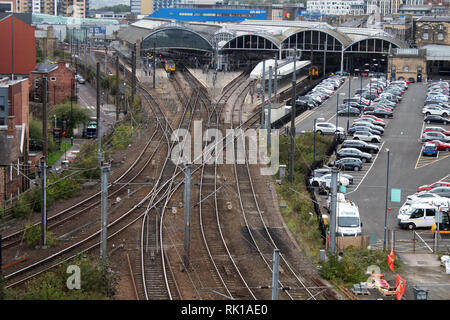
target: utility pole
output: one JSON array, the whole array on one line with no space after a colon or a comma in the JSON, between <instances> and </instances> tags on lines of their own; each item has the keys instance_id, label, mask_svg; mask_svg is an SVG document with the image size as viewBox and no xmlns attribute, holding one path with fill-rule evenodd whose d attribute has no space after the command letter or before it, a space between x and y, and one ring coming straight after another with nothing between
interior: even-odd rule
<instances>
[{"instance_id":1,"label":"utility pole","mask_svg":"<svg viewBox=\"0 0 450 320\"><path fill-rule=\"evenodd\" d=\"M101 168L101 221L102 226L101 239L101 256L104 261L106 261L108 257L107 256L107 236L108 214L108 175L110 168L109 164L104 164Z\"/></svg>"},{"instance_id":2,"label":"utility pole","mask_svg":"<svg viewBox=\"0 0 450 320\"><path fill-rule=\"evenodd\" d=\"M116 121L120 120L119 119L119 111L120 113L119 104L119 83L120 79L119 70L119 57L117 54L116 61L116 76L115 89L116 93L115 97L116 111Z\"/></svg>"},{"instance_id":3,"label":"utility pole","mask_svg":"<svg viewBox=\"0 0 450 320\"><path fill-rule=\"evenodd\" d=\"M272 284L272 300L278 300L278 288L279 268L279 249L274 249L273 254L273 265Z\"/></svg>"},{"instance_id":4,"label":"utility pole","mask_svg":"<svg viewBox=\"0 0 450 320\"><path fill-rule=\"evenodd\" d=\"M335 168L333 168L331 172L331 206L330 229L330 250L333 255L335 252L335 248L336 226L337 204L337 198L338 174L339 170Z\"/></svg>"},{"instance_id":5,"label":"utility pole","mask_svg":"<svg viewBox=\"0 0 450 320\"><path fill-rule=\"evenodd\" d=\"M267 149L270 150L271 146L271 108L272 88L272 79L273 73L272 66L270 66L269 69L269 75L268 94L268 107L267 126L268 133L267 138Z\"/></svg>"},{"instance_id":6,"label":"utility pole","mask_svg":"<svg viewBox=\"0 0 450 320\"><path fill-rule=\"evenodd\" d=\"M291 137L289 167L289 182L293 183L294 181L294 153L295 147L294 149L295 143L295 126L296 104L296 51L294 48L294 61L293 66L292 89L292 93L291 116Z\"/></svg>"},{"instance_id":7,"label":"utility pole","mask_svg":"<svg viewBox=\"0 0 450 320\"><path fill-rule=\"evenodd\" d=\"M133 48L132 55L132 77L131 100L131 104L135 103L134 102L135 93L136 89L136 45L135 43Z\"/></svg>"},{"instance_id":8,"label":"utility pole","mask_svg":"<svg viewBox=\"0 0 450 320\"><path fill-rule=\"evenodd\" d=\"M264 129L265 127L265 60L263 60L262 80L261 89L262 98L261 109L261 128Z\"/></svg>"},{"instance_id":9,"label":"utility pole","mask_svg":"<svg viewBox=\"0 0 450 320\"><path fill-rule=\"evenodd\" d=\"M279 54L276 54L275 56L275 60L274 77L274 103L276 104L278 103L277 94L277 86L278 70L278 66L277 55Z\"/></svg>"},{"instance_id":10,"label":"utility pole","mask_svg":"<svg viewBox=\"0 0 450 320\"><path fill-rule=\"evenodd\" d=\"M385 213L384 228L384 232L383 249L386 250L387 234L387 220L388 204L389 184L389 169L390 155L390 151L391 150L387 149L387 164L386 181L386 185L385 204Z\"/></svg>"},{"instance_id":11,"label":"utility pole","mask_svg":"<svg viewBox=\"0 0 450 320\"><path fill-rule=\"evenodd\" d=\"M155 88L156 78L156 44L154 41L153 46L153 89Z\"/></svg>"},{"instance_id":12,"label":"utility pole","mask_svg":"<svg viewBox=\"0 0 450 320\"><path fill-rule=\"evenodd\" d=\"M48 148L47 141L47 78L43 76L42 81L42 111L43 131L43 156L45 160L46 163L47 161Z\"/></svg>"},{"instance_id":13,"label":"utility pole","mask_svg":"<svg viewBox=\"0 0 450 320\"><path fill-rule=\"evenodd\" d=\"M101 115L100 108L100 80L101 82L100 75L100 62L97 62L96 79L97 83L96 84L96 103L97 129L96 127L97 135L97 141L98 161L99 167L101 167L102 158L101 145L101 123L100 119Z\"/></svg>"},{"instance_id":14,"label":"utility pole","mask_svg":"<svg viewBox=\"0 0 450 320\"><path fill-rule=\"evenodd\" d=\"M192 164L187 162L185 172L185 187L184 194L185 216L185 227L184 246L185 254L184 259L186 269L189 267L189 261L190 239L190 197L191 175L191 168Z\"/></svg>"},{"instance_id":15,"label":"utility pole","mask_svg":"<svg viewBox=\"0 0 450 320\"><path fill-rule=\"evenodd\" d=\"M41 157L41 172L42 176L41 185L41 220L42 218L41 225L41 243L43 248L45 248L46 244L47 219L46 204L46 162L45 157Z\"/></svg>"}]
</instances>

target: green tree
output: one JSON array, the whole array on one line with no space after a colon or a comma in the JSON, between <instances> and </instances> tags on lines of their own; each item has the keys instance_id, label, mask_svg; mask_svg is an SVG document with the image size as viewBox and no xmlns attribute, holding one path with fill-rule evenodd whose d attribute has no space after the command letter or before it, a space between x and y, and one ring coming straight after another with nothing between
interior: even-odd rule
<instances>
[{"instance_id":1,"label":"green tree","mask_svg":"<svg viewBox=\"0 0 450 320\"><path fill-rule=\"evenodd\" d=\"M90 120L90 116L88 110L84 108L77 104L73 103L71 108L70 100L59 104L52 107L49 113L49 121L53 121L55 114L56 116L58 127L61 123L62 119L68 120L68 134L70 137L73 133L72 129L80 124L87 124ZM72 117L73 123L72 128L69 124Z\"/></svg>"}]
</instances>

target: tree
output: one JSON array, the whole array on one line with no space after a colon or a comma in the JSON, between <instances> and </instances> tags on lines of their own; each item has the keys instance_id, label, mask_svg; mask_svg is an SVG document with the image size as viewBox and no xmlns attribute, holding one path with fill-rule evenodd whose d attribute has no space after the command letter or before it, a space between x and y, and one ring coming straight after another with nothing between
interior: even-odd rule
<instances>
[{"instance_id":1,"label":"tree","mask_svg":"<svg viewBox=\"0 0 450 320\"><path fill-rule=\"evenodd\" d=\"M71 119L73 120L72 126L68 125L68 134L71 135L74 133L71 130L80 124L85 124L89 122L90 118L89 111L85 108L84 108L77 104L72 104L72 108L69 100L64 102L56 105L52 107L49 113L49 121L53 121L55 114L56 116L58 126L61 124L62 119L67 119L69 124Z\"/></svg>"}]
</instances>

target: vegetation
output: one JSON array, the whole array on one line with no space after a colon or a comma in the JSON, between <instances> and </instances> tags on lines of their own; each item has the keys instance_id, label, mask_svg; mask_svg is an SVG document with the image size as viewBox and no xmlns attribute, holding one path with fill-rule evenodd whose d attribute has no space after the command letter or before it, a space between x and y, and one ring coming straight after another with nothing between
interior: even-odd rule
<instances>
[{"instance_id":1,"label":"vegetation","mask_svg":"<svg viewBox=\"0 0 450 320\"><path fill-rule=\"evenodd\" d=\"M326 279L343 286L350 286L356 283L366 281L370 275L366 272L369 266L375 266L379 267L381 273L390 272L390 271L387 261L388 252L377 250L370 250L366 248L361 248L347 247L343 253L342 256L334 255L329 256L328 262L321 263L321 275ZM394 262L394 270L399 270L401 265L397 258Z\"/></svg>"},{"instance_id":2,"label":"vegetation","mask_svg":"<svg viewBox=\"0 0 450 320\"><path fill-rule=\"evenodd\" d=\"M70 150L71 146L72 145L68 142L62 141L60 147L56 150L54 152L50 152L48 156L48 165L51 166L58 160L59 160L62 155L67 151L65 150Z\"/></svg>"},{"instance_id":3,"label":"vegetation","mask_svg":"<svg viewBox=\"0 0 450 320\"><path fill-rule=\"evenodd\" d=\"M122 124L118 127L117 127L113 135L112 142L112 144L113 148L118 149L123 149L127 147L131 142L132 141L131 136L131 126L125 125L126 124Z\"/></svg>"},{"instance_id":4,"label":"vegetation","mask_svg":"<svg viewBox=\"0 0 450 320\"><path fill-rule=\"evenodd\" d=\"M78 257L71 261L63 263L58 267L51 271L47 272L35 279L27 282L23 291L10 289L6 290L4 298L10 300L104 300L112 298L115 293L115 286L117 282L117 276L111 272L107 263L103 263L99 258L92 256L83 256ZM80 274L80 289L69 289L68 284L71 280L72 273L68 273L68 266L79 266ZM0 282L0 295L2 288Z\"/></svg>"},{"instance_id":5,"label":"vegetation","mask_svg":"<svg viewBox=\"0 0 450 320\"><path fill-rule=\"evenodd\" d=\"M41 243L42 235L41 227L42 226L38 225L27 224L25 227L24 238L25 243L29 246L32 247L39 245ZM48 231L47 230L46 237L46 242L48 246L52 246L57 241L54 237L52 232Z\"/></svg>"},{"instance_id":6,"label":"vegetation","mask_svg":"<svg viewBox=\"0 0 450 320\"><path fill-rule=\"evenodd\" d=\"M110 6L103 7L95 10L95 11L102 12L111 12L111 11L115 13L127 13L131 11L131 9L129 5L119 4L118 5Z\"/></svg>"},{"instance_id":7,"label":"vegetation","mask_svg":"<svg viewBox=\"0 0 450 320\"><path fill-rule=\"evenodd\" d=\"M73 136L73 128L77 127L80 124L85 124L89 122L90 118L89 111L86 109L75 103L72 103L72 107L70 101L66 101L56 105L52 107L49 113L48 118L50 123L53 123L55 114L57 123L59 127L63 119L68 120L68 125L67 132L66 136ZM74 125L70 126L70 118L73 122Z\"/></svg>"},{"instance_id":8,"label":"vegetation","mask_svg":"<svg viewBox=\"0 0 450 320\"><path fill-rule=\"evenodd\" d=\"M291 186L287 181L276 187L280 204L285 204L286 208L281 210L284 219L290 231L298 241L304 251L309 257L314 258L318 257L319 251L323 246L323 242L319 226L319 220L315 213L314 205L306 188L305 179L305 175L308 169L312 167L313 159L313 133L307 133L295 138L294 163L294 182ZM327 136L322 136L316 135L316 166L320 166L323 160L323 157L332 144L332 138ZM289 159L290 137L280 136L280 164L289 163Z\"/></svg>"}]
</instances>

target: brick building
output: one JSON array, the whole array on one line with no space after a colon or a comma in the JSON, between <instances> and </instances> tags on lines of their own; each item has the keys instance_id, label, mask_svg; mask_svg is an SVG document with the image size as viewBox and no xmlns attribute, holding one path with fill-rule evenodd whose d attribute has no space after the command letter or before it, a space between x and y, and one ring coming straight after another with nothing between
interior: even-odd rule
<instances>
[{"instance_id":1,"label":"brick building","mask_svg":"<svg viewBox=\"0 0 450 320\"><path fill-rule=\"evenodd\" d=\"M31 14L6 14L0 15L0 42L2 46L0 52L0 75L9 76L10 78L13 73L15 78L29 78L31 71L35 70L36 62L36 50L35 29L31 25Z\"/></svg>"},{"instance_id":2,"label":"brick building","mask_svg":"<svg viewBox=\"0 0 450 320\"><path fill-rule=\"evenodd\" d=\"M414 39L415 45L419 48L429 44L450 45L450 16L423 16L414 21Z\"/></svg>"},{"instance_id":3,"label":"brick building","mask_svg":"<svg viewBox=\"0 0 450 320\"><path fill-rule=\"evenodd\" d=\"M75 89L74 73L63 60L55 64L43 63L38 65L36 70L32 71L31 80L32 84L30 94L30 99L35 102L42 102L41 89L42 77L47 77L48 94L47 99L48 104L53 105L63 102L65 100L70 99L72 94L76 96Z\"/></svg>"},{"instance_id":4,"label":"brick building","mask_svg":"<svg viewBox=\"0 0 450 320\"><path fill-rule=\"evenodd\" d=\"M0 203L4 204L8 201L14 198L29 187L28 179L24 177L28 172L29 165L28 161L29 143L29 79L12 80L3 77L0 81L0 120L4 120L0 125Z\"/></svg>"},{"instance_id":5,"label":"brick building","mask_svg":"<svg viewBox=\"0 0 450 320\"><path fill-rule=\"evenodd\" d=\"M417 49L413 48L403 49L397 48L399 49L392 49L389 57L388 78L396 79L402 78L407 80L411 78L415 81L420 82L424 81L427 77L427 66L426 49Z\"/></svg>"},{"instance_id":6,"label":"brick building","mask_svg":"<svg viewBox=\"0 0 450 320\"><path fill-rule=\"evenodd\" d=\"M41 49L42 53L43 60L50 59L54 58L55 49L57 49L58 38L55 35L53 26L48 26L47 29L38 29L35 31L35 35L38 47Z\"/></svg>"}]
</instances>

